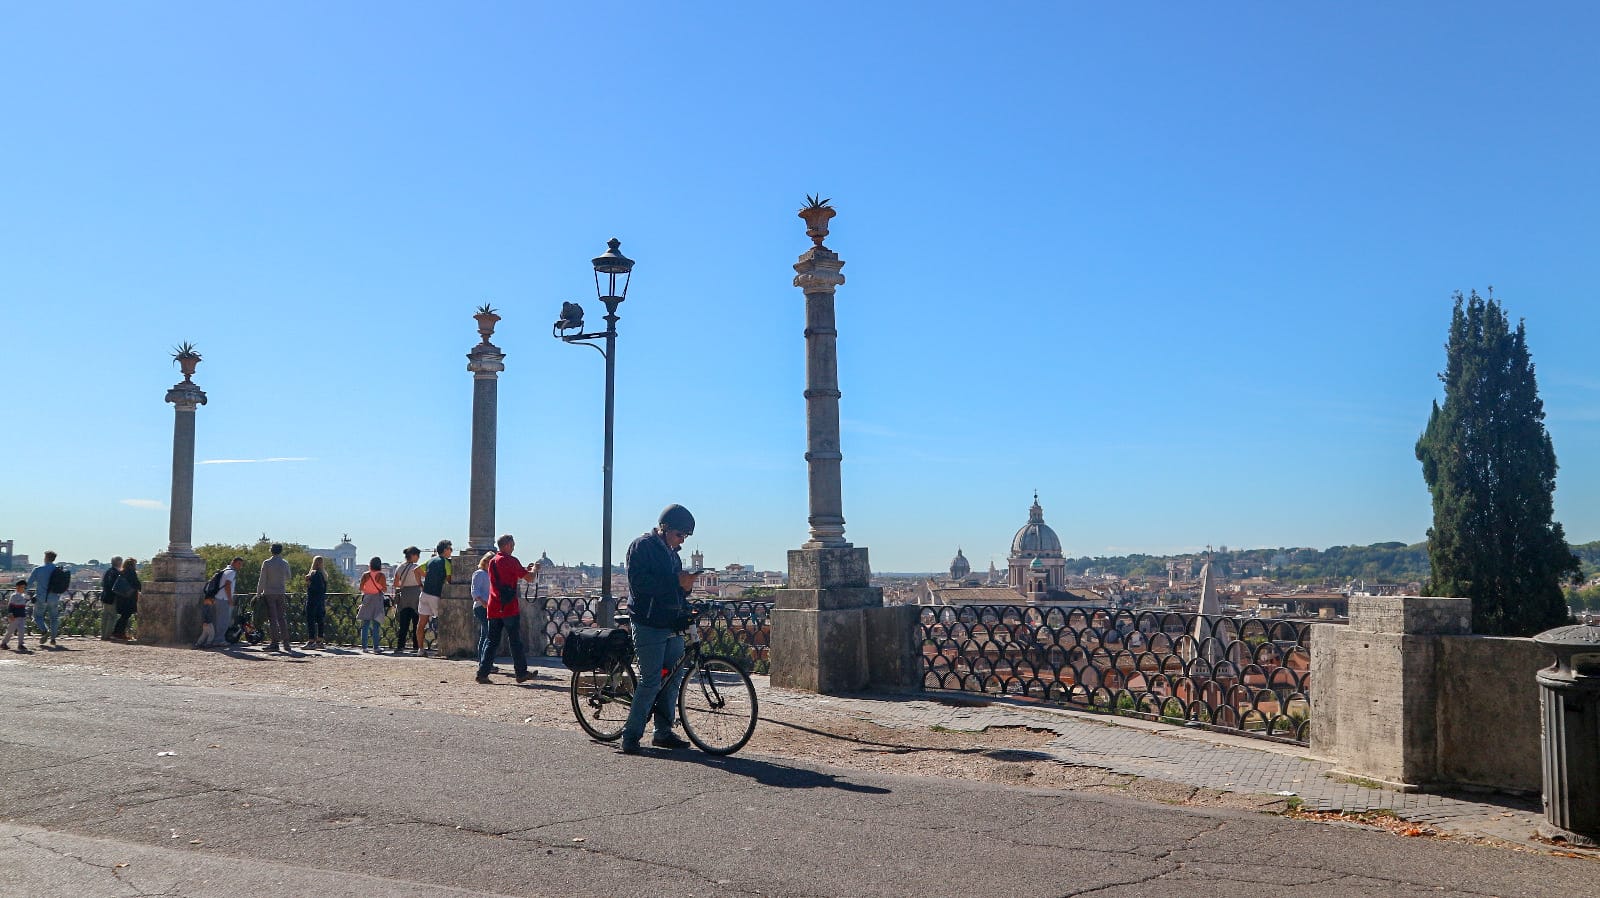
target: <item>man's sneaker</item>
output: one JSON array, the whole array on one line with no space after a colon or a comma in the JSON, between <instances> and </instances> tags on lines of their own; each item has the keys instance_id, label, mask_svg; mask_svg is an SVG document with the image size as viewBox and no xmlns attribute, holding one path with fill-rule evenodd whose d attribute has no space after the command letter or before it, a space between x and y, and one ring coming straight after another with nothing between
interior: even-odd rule
<instances>
[{"instance_id":1,"label":"man's sneaker","mask_svg":"<svg viewBox=\"0 0 1600 898\"><path fill-rule=\"evenodd\" d=\"M669 732L667 733L654 735L651 740L651 744L656 747L665 749L674 750L690 747L690 743L673 733Z\"/></svg>"},{"instance_id":2,"label":"man's sneaker","mask_svg":"<svg viewBox=\"0 0 1600 898\"><path fill-rule=\"evenodd\" d=\"M479 684L491 684L492 682L487 675L479 675L475 677L475 682Z\"/></svg>"},{"instance_id":3,"label":"man's sneaker","mask_svg":"<svg viewBox=\"0 0 1600 898\"><path fill-rule=\"evenodd\" d=\"M642 753L642 748L639 742L624 739L621 744L621 753L627 755L638 755Z\"/></svg>"},{"instance_id":4,"label":"man's sneaker","mask_svg":"<svg viewBox=\"0 0 1600 898\"><path fill-rule=\"evenodd\" d=\"M21 654L33 654L32 650L29 650L22 646L20 646L16 649L16 653Z\"/></svg>"},{"instance_id":5,"label":"man's sneaker","mask_svg":"<svg viewBox=\"0 0 1600 898\"><path fill-rule=\"evenodd\" d=\"M530 681L537 678L537 673L529 671L516 674L516 681L519 683Z\"/></svg>"}]
</instances>

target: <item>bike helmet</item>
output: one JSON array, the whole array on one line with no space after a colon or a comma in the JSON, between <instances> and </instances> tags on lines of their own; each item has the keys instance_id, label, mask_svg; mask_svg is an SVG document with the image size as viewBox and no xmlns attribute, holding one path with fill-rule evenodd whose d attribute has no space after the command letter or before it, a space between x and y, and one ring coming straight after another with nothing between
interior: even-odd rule
<instances>
[{"instance_id":1,"label":"bike helmet","mask_svg":"<svg viewBox=\"0 0 1600 898\"><path fill-rule=\"evenodd\" d=\"M693 535L695 526L695 520L692 514L684 507L678 504L673 504L666 507L661 513L657 526L663 531L670 530L676 531L689 535Z\"/></svg>"}]
</instances>

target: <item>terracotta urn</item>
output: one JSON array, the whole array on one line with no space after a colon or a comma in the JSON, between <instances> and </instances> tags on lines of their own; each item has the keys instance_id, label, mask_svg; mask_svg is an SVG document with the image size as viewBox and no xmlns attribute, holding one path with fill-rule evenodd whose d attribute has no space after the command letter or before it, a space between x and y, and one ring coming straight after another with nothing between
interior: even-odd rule
<instances>
[{"instance_id":1,"label":"terracotta urn","mask_svg":"<svg viewBox=\"0 0 1600 898\"><path fill-rule=\"evenodd\" d=\"M188 355L186 356L181 356L176 359L184 376L184 380L190 380L195 372L201 359L199 355Z\"/></svg>"},{"instance_id":2,"label":"terracotta urn","mask_svg":"<svg viewBox=\"0 0 1600 898\"><path fill-rule=\"evenodd\" d=\"M497 323L502 317L491 311L489 312L479 312L473 316L478 323L478 332L486 343L493 334Z\"/></svg>"},{"instance_id":3,"label":"terracotta urn","mask_svg":"<svg viewBox=\"0 0 1600 898\"><path fill-rule=\"evenodd\" d=\"M798 214L807 224L806 234L813 239L814 245L821 246L824 240L829 233L828 221L836 215L836 210L828 206L810 206L800 210Z\"/></svg>"}]
</instances>

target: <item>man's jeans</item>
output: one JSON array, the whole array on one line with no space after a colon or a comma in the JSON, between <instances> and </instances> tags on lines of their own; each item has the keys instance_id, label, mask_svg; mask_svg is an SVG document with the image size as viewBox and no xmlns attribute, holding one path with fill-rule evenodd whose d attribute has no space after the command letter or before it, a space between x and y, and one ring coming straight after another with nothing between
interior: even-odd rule
<instances>
[{"instance_id":1,"label":"man's jeans","mask_svg":"<svg viewBox=\"0 0 1600 898\"><path fill-rule=\"evenodd\" d=\"M211 644L216 645L226 645L225 633L233 625L234 621L231 601L220 591L215 598L215 638Z\"/></svg>"},{"instance_id":2,"label":"man's jeans","mask_svg":"<svg viewBox=\"0 0 1600 898\"><path fill-rule=\"evenodd\" d=\"M521 618L518 614L507 617L489 618L487 637L480 643L480 652L478 676L487 676L491 670L503 632L509 640L515 673L519 676L526 674L528 668L526 654L521 629Z\"/></svg>"},{"instance_id":3,"label":"man's jeans","mask_svg":"<svg viewBox=\"0 0 1600 898\"><path fill-rule=\"evenodd\" d=\"M684 653L684 638L671 629L647 626L634 621L632 629L639 665L639 682L622 737L624 744L637 744L642 738L647 717L654 715L654 735L661 736L672 732L678 694L681 687L682 671L674 671L672 679L663 686L662 668L673 669Z\"/></svg>"},{"instance_id":4,"label":"man's jeans","mask_svg":"<svg viewBox=\"0 0 1600 898\"><path fill-rule=\"evenodd\" d=\"M101 626L101 640L109 640L114 630L114 626L118 616L114 603L102 603Z\"/></svg>"},{"instance_id":5,"label":"man's jeans","mask_svg":"<svg viewBox=\"0 0 1600 898\"><path fill-rule=\"evenodd\" d=\"M41 641L47 639L52 639L59 634L60 604L60 594L50 593L36 599L34 615L35 629L39 632Z\"/></svg>"},{"instance_id":6,"label":"man's jeans","mask_svg":"<svg viewBox=\"0 0 1600 898\"><path fill-rule=\"evenodd\" d=\"M479 630L476 656L481 660L488 650L489 630L486 607L476 603L473 607L473 614L479 625Z\"/></svg>"}]
</instances>

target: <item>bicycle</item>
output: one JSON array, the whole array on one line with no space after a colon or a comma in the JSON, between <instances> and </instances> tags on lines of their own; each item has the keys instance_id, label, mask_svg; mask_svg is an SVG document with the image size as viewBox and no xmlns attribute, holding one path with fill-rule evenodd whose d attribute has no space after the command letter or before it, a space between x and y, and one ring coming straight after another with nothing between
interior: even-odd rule
<instances>
[{"instance_id":1,"label":"bicycle","mask_svg":"<svg viewBox=\"0 0 1600 898\"><path fill-rule=\"evenodd\" d=\"M701 750L714 755L729 755L741 749L751 737L759 714L755 686L739 661L704 651L698 624L701 613L720 607L720 603L694 603L690 625L679 631L685 641L685 652L673 668L663 670L663 684L680 671L684 674L677 704L678 716L690 740ZM633 658L615 658L597 670L573 672L569 691L573 713L583 730L598 741L611 742L621 737L638 684ZM628 614L615 617L619 626L630 623Z\"/></svg>"}]
</instances>

